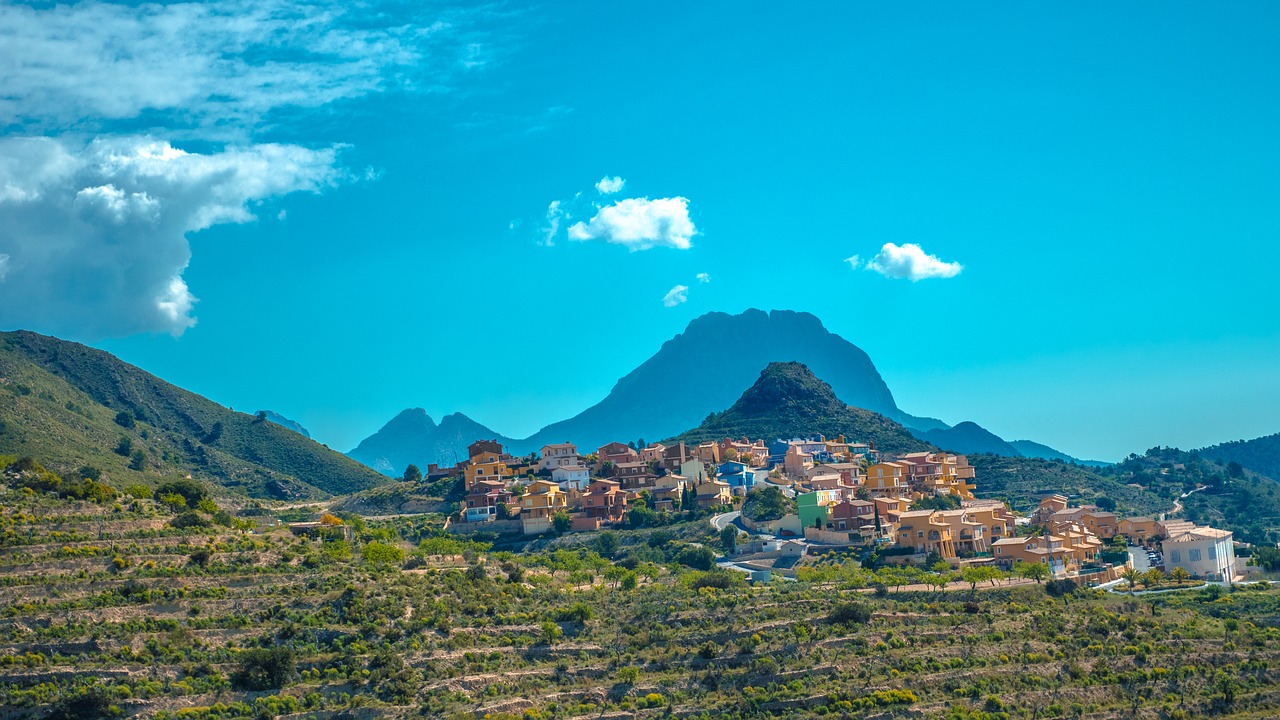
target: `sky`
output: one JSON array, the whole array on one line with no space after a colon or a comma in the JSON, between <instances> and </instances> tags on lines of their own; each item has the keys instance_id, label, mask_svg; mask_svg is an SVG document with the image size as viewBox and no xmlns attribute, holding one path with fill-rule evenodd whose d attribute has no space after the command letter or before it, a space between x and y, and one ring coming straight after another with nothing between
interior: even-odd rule
<instances>
[{"instance_id":1,"label":"sky","mask_svg":"<svg viewBox=\"0 0 1280 720\"><path fill-rule=\"evenodd\" d=\"M0 3L0 329L28 329L93 344L176 384L241 410L271 409L302 422L318 440L345 452L405 407L423 407L435 418L458 410L509 436L524 436L588 407L699 314L753 308L806 310L869 354L905 411L955 422L972 420L1008 439L1032 438L1079 457L1112 460L1159 445L1193 447L1280 432L1280 241L1280 7L1268 2L1087 4L818 3L789 8L767 3L298 3L222 0L198 4Z\"/></svg>"}]
</instances>

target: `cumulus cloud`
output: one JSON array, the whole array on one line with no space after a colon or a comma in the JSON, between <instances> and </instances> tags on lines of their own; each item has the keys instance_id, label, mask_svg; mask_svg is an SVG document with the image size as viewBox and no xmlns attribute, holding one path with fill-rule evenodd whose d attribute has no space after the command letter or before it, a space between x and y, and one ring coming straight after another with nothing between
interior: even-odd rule
<instances>
[{"instance_id":1,"label":"cumulus cloud","mask_svg":"<svg viewBox=\"0 0 1280 720\"><path fill-rule=\"evenodd\" d=\"M610 243L623 245L633 252L658 247L690 249L692 237L697 231L688 214L688 199L681 197L652 199L646 198L623 199L601 209L587 222L578 222L568 229L569 238L576 241L603 240Z\"/></svg>"},{"instance_id":2,"label":"cumulus cloud","mask_svg":"<svg viewBox=\"0 0 1280 720\"><path fill-rule=\"evenodd\" d=\"M866 268L890 278L899 279L908 279L914 282L930 278L949 278L958 275L964 267L958 262L945 262L933 255L927 254L918 244L906 243L900 246L893 243L885 243L877 255L867 262Z\"/></svg>"},{"instance_id":3,"label":"cumulus cloud","mask_svg":"<svg viewBox=\"0 0 1280 720\"><path fill-rule=\"evenodd\" d=\"M135 118L147 112L150 127L185 128L201 136L230 137L268 121L271 111L282 108L313 108L386 90L431 91L444 86L451 74L484 64L488 47L476 39L465 11L435 12L431 17L405 15L406 5L388 13L374 5L330 1L292 2L285 0L215 0L211 2L139 5L94 1L34 6L0 2L0 77L5 78L0 100L0 124L43 130L69 128L94 131L111 121Z\"/></svg>"},{"instance_id":4,"label":"cumulus cloud","mask_svg":"<svg viewBox=\"0 0 1280 720\"><path fill-rule=\"evenodd\" d=\"M625 180L618 176L610 177L606 176L596 183L595 187L598 192L605 195L614 194L621 191L625 184Z\"/></svg>"},{"instance_id":5,"label":"cumulus cloud","mask_svg":"<svg viewBox=\"0 0 1280 720\"><path fill-rule=\"evenodd\" d=\"M269 201L294 192L318 192L346 181L375 178L372 170L358 176L340 168L339 145L258 143L255 138L269 128L277 138L310 130L302 117L309 112L330 112L333 104L383 92L432 93L448 90L460 75L488 63L490 49L478 27L492 9L451 10L428 4L344 3L337 0L212 0L200 3L16 3L0 1L0 127L12 137L0 138L0 327L26 327L88 340L144 332L180 333L193 324L196 299L181 275L192 257L186 235L218 224L250 222L260 210L286 218L284 209L263 207Z\"/></svg>"},{"instance_id":6,"label":"cumulus cloud","mask_svg":"<svg viewBox=\"0 0 1280 720\"><path fill-rule=\"evenodd\" d=\"M670 289L664 296L662 301L664 306L670 308L687 302L689 287L679 284Z\"/></svg>"},{"instance_id":7,"label":"cumulus cloud","mask_svg":"<svg viewBox=\"0 0 1280 720\"><path fill-rule=\"evenodd\" d=\"M294 145L254 144L201 154L188 152L150 136L101 138L85 144L43 137L0 139L0 299L0 327L35 327L47 332L89 339L152 332L179 334L196 322L191 313L196 300L181 276L191 257L187 234L225 223L245 223L255 219L254 208L264 201L295 192L318 192L352 178L338 166L338 148L312 149Z\"/></svg>"},{"instance_id":8,"label":"cumulus cloud","mask_svg":"<svg viewBox=\"0 0 1280 720\"><path fill-rule=\"evenodd\" d=\"M711 276L705 272L701 272L696 275L697 281L701 283L709 283L711 280Z\"/></svg>"},{"instance_id":9,"label":"cumulus cloud","mask_svg":"<svg viewBox=\"0 0 1280 720\"><path fill-rule=\"evenodd\" d=\"M845 262L849 263L852 269L856 269L860 266L861 262L860 255L855 254L845 259Z\"/></svg>"}]
</instances>

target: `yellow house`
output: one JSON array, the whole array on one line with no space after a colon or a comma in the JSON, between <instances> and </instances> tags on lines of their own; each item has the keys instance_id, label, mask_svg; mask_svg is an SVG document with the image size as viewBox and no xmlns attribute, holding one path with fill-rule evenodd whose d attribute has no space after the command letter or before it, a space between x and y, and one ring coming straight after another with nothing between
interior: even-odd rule
<instances>
[{"instance_id":1,"label":"yellow house","mask_svg":"<svg viewBox=\"0 0 1280 720\"><path fill-rule=\"evenodd\" d=\"M504 483L513 475L504 460L504 447L495 440L479 440L468 446L469 459L464 470L464 489L469 492L475 483L483 481Z\"/></svg>"},{"instance_id":2,"label":"yellow house","mask_svg":"<svg viewBox=\"0 0 1280 720\"><path fill-rule=\"evenodd\" d=\"M936 552L945 559L953 559L957 557L956 547L954 543L951 526L939 516L938 511L928 510L902 512L898 517L897 546L913 548L917 553Z\"/></svg>"},{"instance_id":3,"label":"yellow house","mask_svg":"<svg viewBox=\"0 0 1280 720\"><path fill-rule=\"evenodd\" d=\"M521 501L522 513L534 518L549 518L559 511L568 508L568 495L560 489L557 483L545 480L540 480L532 483L528 486Z\"/></svg>"},{"instance_id":4,"label":"yellow house","mask_svg":"<svg viewBox=\"0 0 1280 720\"><path fill-rule=\"evenodd\" d=\"M907 466L902 463L888 461L871 465L868 469L863 481L865 487L873 497L897 497L909 495L910 491L907 473Z\"/></svg>"}]
</instances>

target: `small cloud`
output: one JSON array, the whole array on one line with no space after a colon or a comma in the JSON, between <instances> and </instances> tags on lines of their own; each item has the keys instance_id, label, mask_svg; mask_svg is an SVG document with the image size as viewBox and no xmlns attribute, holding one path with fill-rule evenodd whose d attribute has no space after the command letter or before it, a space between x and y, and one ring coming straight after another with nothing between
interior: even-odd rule
<instances>
[{"instance_id":1,"label":"small cloud","mask_svg":"<svg viewBox=\"0 0 1280 720\"><path fill-rule=\"evenodd\" d=\"M945 262L933 255L927 254L918 244L906 243L901 246L891 243L885 243L875 257L866 263L866 268L890 278L899 279L908 279L914 282L930 278L948 278L956 276L963 270L963 266L956 262Z\"/></svg>"},{"instance_id":2,"label":"small cloud","mask_svg":"<svg viewBox=\"0 0 1280 720\"><path fill-rule=\"evenodd\" d=\"M861 262L860 254L855 254L845 259L845 263L846 262L850 263L852 269L856 269L860 266Z\"/></svg>"},{"instance_id":3,"label":"small cloud","mask_svg":"<svg viewBox=\"0 0 1280 720\"><path fill-rule=\"evenodd\" d=\"M7 275L8 271L10 257L6 254L0 253L0 281L3 281Z\"/></svg>"},{"instance_id":4,"label":"small cloud","mask_svg":"<svg viewBox=\"0 0 1280 720\"><path fill-rule=\"evenodd\" d=\"M561 221L566 215L559 200L552 200L548 207L546 214L546 225L541 229L542 233L542 238L538 245L546 247L551 247L555 245L555 238L559 231Z\"/></svg>"},{"instance_id":5,"label":"small cloud","mask_svg":"<svg viewBox=\"0 0 1280 720\"><path fill-rule=\"evenodd\" d=\"M666 293L662 301L664 306L670 308L685 303L688 298L687 296L689 288L679 283Z\"/></svg>"},{"instance_id":6,"label":"small cloud","mask_svg":"<svg viewBox=\"0 0 1280 720\"><path fill-rule=\"evenodd\" d=\"M287 211L282 209L278 212L277 216L277 220L282 222L287 219Z\"/></svg>"},{"instance_id":7,"label":"small cloud","mask_svg":"<svg viewBox=\"0 0 1280 720\"><path fill-rule=\"evenodd\" d=\"M612 205L601 208L588 222L578 222L568 229L569 238L576 241L603 240L610 243L623 245L633 252L661 246L679 249L690 249L691 238L697 231L688 214L688 200L682 197L653 199L643 198L631 198L618 201Z\"/></svg>"},{"instance_id":8,"label":"small cloud","mask_svg":"<svg viewBox=\"0 0 1280 720\"><path fill-rule=\"evenodd\" d=\"M600 194L607 195L616 193L622 190L626 180L618 176L610 177L606 176L595 184L595 188Z\"/></svg>"},{"instance_id":9,"label":"small cloud","mask_svg":"<svg viewBox=\"0 0 1280 720\"><path fill-rule=\"evenodd\" d=\"M711 280L711 276L705 272L701 272L696 275L697 281L701 283L709 283Z\"/></svg>"}]
</instances>

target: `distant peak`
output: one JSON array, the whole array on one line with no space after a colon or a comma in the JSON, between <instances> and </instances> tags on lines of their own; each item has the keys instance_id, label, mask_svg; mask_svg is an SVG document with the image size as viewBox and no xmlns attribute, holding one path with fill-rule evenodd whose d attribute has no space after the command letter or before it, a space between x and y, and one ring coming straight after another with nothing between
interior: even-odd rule
<instances>
[{"instance_id":1,"label":"distant peak","mask_svg":"<svg viewBox=\"0 0 1280 720\"><path fill-rule=\"evenodd\" d=\"M426 412L423 408L410 408L400 412L390 421L384 427L384 429L391 427L423 427L427 429L432 429L436 427L436 423Z\"/></svg>"}]
</instances>

